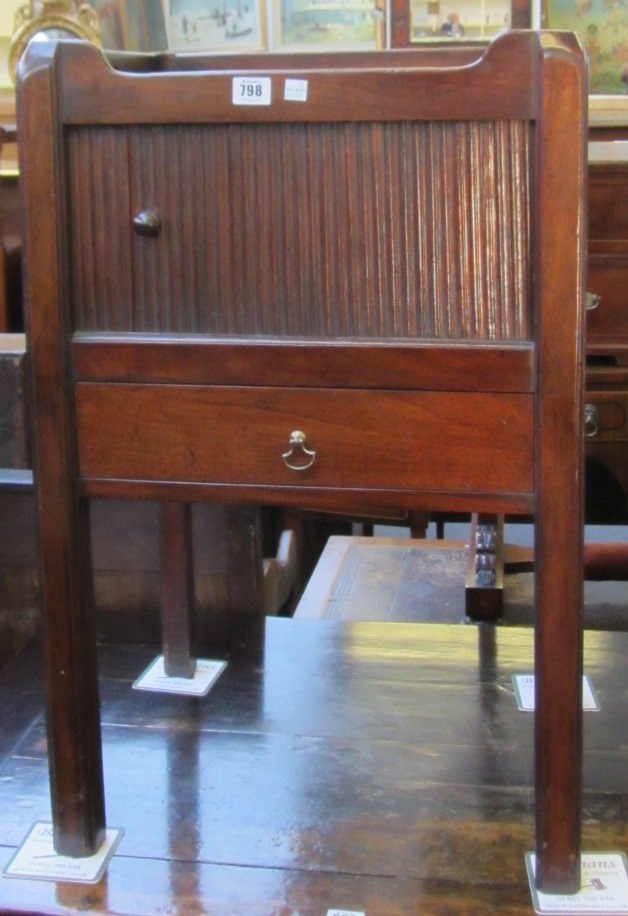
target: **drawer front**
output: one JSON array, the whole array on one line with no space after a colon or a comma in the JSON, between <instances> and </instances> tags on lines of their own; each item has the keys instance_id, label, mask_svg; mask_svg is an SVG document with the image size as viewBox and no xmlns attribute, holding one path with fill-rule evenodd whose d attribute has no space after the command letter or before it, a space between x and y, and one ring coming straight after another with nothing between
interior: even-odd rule
<instances>
[{"instance_id":1,"label":"drawer front","mask_svg":"<svg viewBox=\"0 0 628 916\"><path fill-rule=\"evenodd\" d=\"M84 479L173 481L289 487L376 489L434 489L466 492L532 493L533 486L532 422L533 400L530 394L482 394L472 393L260 388L80 383L75 386L80 473ZM304 445L290 444L291 434L298 430L306 434ZM299 466L311 463L310 467L294 470L288 464Z\"/></svg>"},{"instance_id":2,"label":"drawer front","mask_svg":"<svg viewBox=\"0 0 628 916\"><path fill-rule=\"evenodd\" d=\"M587 313L587 340L593 342L598 338L622 340L628 340L628 257L614 259L590 258L587 279L587 291L599 297L599 302L595 308Z\"/></svg>"},{"instance_id":3,"label":"drawer front","mask_svg":"<svg viewBox=\"0 0 628 916\"><path fill-rule=\"evenodd\" d=\"M596 243L613 242L617 240L628 240L628 167L624 162L590 164L588 170L588 238Z\"/></svg>"}]
</instances>

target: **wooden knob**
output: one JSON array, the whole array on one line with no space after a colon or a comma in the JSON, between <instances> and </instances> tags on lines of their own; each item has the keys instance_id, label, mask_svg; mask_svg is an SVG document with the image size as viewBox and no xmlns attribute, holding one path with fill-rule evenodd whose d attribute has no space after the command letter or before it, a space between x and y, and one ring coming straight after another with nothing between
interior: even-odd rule
<instances>
[{"instance_id":1,"label":"wooden knob","mask_svg":"<svg viewBox=\"0 0 628 916\"><path fill-rule=\"evenodd\" d=\"M159 214L154 209L149 209L144 211L140 211L134 218L133 223L134 228L137 234L143 236L154 237L158 235L161 229L161 220Z\"/></svg>"}]
</instances>

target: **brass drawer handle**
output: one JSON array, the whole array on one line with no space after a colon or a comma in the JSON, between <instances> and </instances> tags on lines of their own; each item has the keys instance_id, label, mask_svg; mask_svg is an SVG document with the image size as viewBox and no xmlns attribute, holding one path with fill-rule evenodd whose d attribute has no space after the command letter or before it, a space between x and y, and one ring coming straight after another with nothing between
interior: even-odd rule
<instances>
[{"instance_id":1,"label":"brass drawer handle","mask_svg":"<svg viewBox=\"0 0 628 916\"><path fill-rule=\"evenodd\" d=\"M157 211L153 209L150 209L140 212L134 217L133 222L134 229L138 235L149 237L154 237L158 235L161 229L161 219Z\"/></svg>"},{"instance_id":2,"label":"brass drawer handle","mask_svg":"<svg viewBox=\"0 0 628 916\"><path fill-rule=\"evenodd\" d=\"M306 445L307 438L304 432L295 429L290 435L289 443L290 447L287 452L282 453L282 458L286 466L292 470L299 471L306 470L312 466L316 458L316 451L308 449ZM300 463L294 463L294 459L301 457Z\"/></svg>"},{"instance_id":3,"label":"brass drawer handle","mask_svg":"<svg viewBox=\"0 0 628 916\"><path fill-rule=\"evenodd\" d=\"M586 294L586 311L591 311L595 310L599 307L602 298L601 295L596 294L588 292Z\"/></svg>"},{"instance_id":4,"label":"brass drawer handle","mask_svg":"<svg viewBox=\"0 0 628 916\"><path fill-rule=\"evenodd\" d=\"M585 404L584 419L584 433L586 438L593 438L597 435L599 430L598 421L598 416L597 407L593 404L587 403L589 404Z\"/></svg>"}]
</instances>

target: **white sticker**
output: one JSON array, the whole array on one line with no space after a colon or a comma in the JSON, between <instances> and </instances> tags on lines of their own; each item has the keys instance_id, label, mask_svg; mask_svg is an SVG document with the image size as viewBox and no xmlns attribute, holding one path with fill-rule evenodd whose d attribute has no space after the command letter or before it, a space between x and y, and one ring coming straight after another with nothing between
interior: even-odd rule
<instances>
[{"instance_id":1,"label":"white sticker","mask_svg":"<svg viewBox=\"0 0 628 916\"><path fill-rule=\"evenodd\" d=\"M308 81L300 79L286 79L284 89L284 100L291 101L296 101L303 102L307 101L308 87Z\"/></svg>"},{"instance_id":2,"label":"white sticker","mask_svg":"<svg viewBox=\"0 0 628 916\"><path fill-rule=\"evenodd\" d=\"M95 884L100 880L123 835L123 831L111 828L106 830L106 839L94 855L81 858L75 858L56 854L53 845L53 827L50 823L38 822L33 827L4 870L3 874L8 877Z\"/></svg>"},{"instance_id":3,"label":"white sticker","mask_svg":"<svg viewBox=\"0 0 628 916\"><path fill-rule=\"evenodd\" d=\"M134 689L195 696L205 696L225 668L227 663L222 661L198 659L194 675L192 678L166 676L163 655L159 655L132 685Z\"/></svg>"},{"instance_id":4,"label":"white sticker","mask_svg":"<svg viewBox=\"0 0 628 916\"><path fill-rule=\"evenodd\" d=\"M271 104L271 77L233 77L232 86L232 101L234 105L259 106L267 106Z\"/></svg>"},{"instance_id":5,"label":"white sticker","mask_svg":"<svg viewBox=\"0 0 628 916\"><path fill-rule=\"evenodd\" d=\"M628 914L628 876L625 856L621 853L598 852L581 854L581 888L575 895L547 894L537 890L534 879L536 862L534 853L526 853L526 865L535 911L540 914L594 914Z\"/></svg>"},{"instance_id":6,"label":"white sticker","mask_svg":"<svg viewBox=\"0 0 628 916\"><path fill-rule=\"evenodd\" d=\"M326 916L367 916L363 911L353 911L333 909L334 910L328 910Z\"/></svg>"},{"instance_id":7,"label":"white sticker","mask_svg":"<svg viewBox=\"0 0 628 916\"><path fill-rule=\"evenodd\" d=\"M513 675L512 679L518 708L522 711L534 711L535 705L534 685L535 681L533 674L520 674L518 675ZM600 707L590 682L588 676L583 676L583 710L590 711L599 711Z\"/></svg>"}]
</instances>

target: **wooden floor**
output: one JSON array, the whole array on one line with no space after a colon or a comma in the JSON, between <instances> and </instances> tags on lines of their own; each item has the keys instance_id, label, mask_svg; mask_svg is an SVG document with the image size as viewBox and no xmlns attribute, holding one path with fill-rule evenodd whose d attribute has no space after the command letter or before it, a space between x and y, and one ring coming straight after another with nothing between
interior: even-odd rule
<instances>
[{"instance_id":1,"label":"wooden floor","mask_svg":"<svg viewBox=\"0 0 628 916\"><path fill-rule=\"evenodd\" d=\"M324 914L336 908L376 915L532 913L523 854L532 847L532 714L517 711L510 676L531 670L532 637L529 629L509 627L269 619L264 632L238 630L224 653L230 664L210 694L202 700L132 691L131 684L154 656L154 649L109 646L101 650L103 722L108 822L126 832L103 880L95 886L0 878L1 913L232 914ZM628 792L626 693L627 633L586 632L586 667L603 709L585 714L585 851L626 850L626 799ZM0 673L0 794L0 869L5 865L33 822L50 819L39 658L32 645Z\"/></svg>"}]
</instances>

